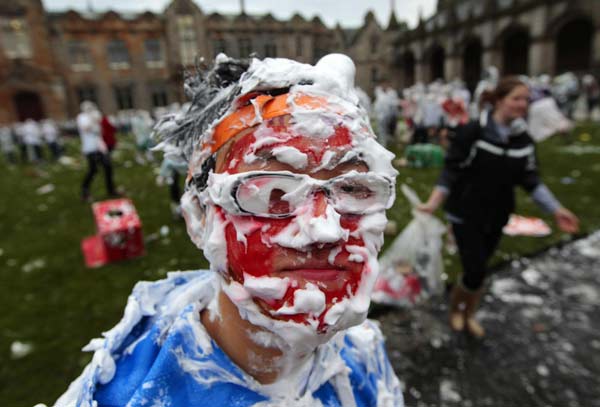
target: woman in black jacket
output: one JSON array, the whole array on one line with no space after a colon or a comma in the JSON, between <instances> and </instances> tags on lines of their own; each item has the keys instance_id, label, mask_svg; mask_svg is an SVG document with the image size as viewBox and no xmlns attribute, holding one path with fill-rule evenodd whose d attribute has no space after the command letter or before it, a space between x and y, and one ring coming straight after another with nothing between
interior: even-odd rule
<instances>
[{"instance_id":1,"label":"woman in black jacket","mask_svg":"<svg viewBox=\"0 0 600 407\"><path fill-rule=\"evenodd\" d=\"M463 273L453 288L450 298L450 325L454 331L466 330L475 337L484 337L484 328L473 318L482 296L487 264L499 243L503 228L515 207L514 187L519 185L529 192L534 201L544 210L553 214L559 228L566 233L577 233L579 221L575 215L562 206L540 179L535 151L535 144L528 133L525 118L529 101L528 87L515 76L502 79L494 91L484 96L493 109L482 112L480 120L471 122L458 130L450 145L442 173L427 202L419 207L422 211L432 213L443 203L458 246Z\"/></svg>"}]
</instances>

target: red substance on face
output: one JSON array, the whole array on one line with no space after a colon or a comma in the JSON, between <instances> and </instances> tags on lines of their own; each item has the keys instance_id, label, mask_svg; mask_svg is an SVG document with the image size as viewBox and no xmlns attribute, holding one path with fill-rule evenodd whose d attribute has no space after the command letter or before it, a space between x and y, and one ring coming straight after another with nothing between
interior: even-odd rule
<instances>
[{"instance_id":1,"label":"red substance on face","mask_svg":"<svg viewBox=\"0 0 600 407\"><path fill-rule=\"evenodd\" d=\"M364 273L370 272L368 264L349 261L348 245L365 246L363 239L350 236L347 240L330 243L315 242L309 247L298 250L271 243L271 238L275 236L292 222L294 218L275 219L252 216L251 221L255 223L254 231L245 236L246 242L240 241L234 225L239 216L227 214L220 208L216 209L229 221L225 229L229 272L232 279L243 284L245 273L257 277L272 277L287 278L292 282L283 298L278 300L254 298L259 307L268 315L275 318L300 322L306 322L309 316L304 314L273 316L273 312L285 305L293 305L295 291L305 287L307 283L314 283L325 294L326 310L336 303L355 294ZM291 135L286 127L281 125L273 125L272 129L285 134L287 140L261 148L270 150L277 146L288 146L293 147L309 156L309 164L304 171L308 172L320 164L323 153L333 149L350 150L351 136L346 128L338 128L334 134L327 138L321 138ZM253 133L249 133L234 142L227 154L222 168L228 173L237 173L240 167L245 171L253 170L248 164L243 162L243 157L253 153L252 145L256 140ZM341 213L340 226L351 234L357 229L361 216ZM327 204L325 194L317 194L314 199L320 201L321 205L314 205L313 212L314 216L322 215ZM264 162L255 164L257 169L278 170L281 163L276 162L272 165ZM328 260L333 249L339 251L331 265ZM326 330L323 320L326 311L320 315L320 330ZM275 212L286 208L272 208ZM244 216L245 222L249 218Z\"/></svg>"},{"instance_id":2,"label":"red substance on face","mask_svg":"<svg viewBox=\"0 0 600 407\"><path fill-rule=\"evenodd\" d=\"M324 138L300 136L292 134L287 126L280 120L275 120L266 124L274 133L281 136L282 141L263 146L257 150L253 150L252 145L257 141L254 130L235 141L225 156L225 164L223 172L232 173L247 171L247 169L239 170L247 165L243 159L252 154L258 154L267 152L277 147L282 146L292 147L307 155L309 168L312 165L316 166L320 163L324 153L328 151L339 149L350 149L352 140L351 135L348 129L344 127L336 127L333 135Z\"/></svg>"},{"instance_id":3,"label":"red substance on face","mask_svg":"<svg viewBox=\"0 0 600 407\"><path fill-rule=\"evenodd\" d=\"M224 172L233 174L238 173L237 168L244 162L244 158L246 154L251 151L251 146L256 140L253 132L246 136L242 137L233 144L227 153L225 159L225 163Z\"/></svg>"}]
</instances>

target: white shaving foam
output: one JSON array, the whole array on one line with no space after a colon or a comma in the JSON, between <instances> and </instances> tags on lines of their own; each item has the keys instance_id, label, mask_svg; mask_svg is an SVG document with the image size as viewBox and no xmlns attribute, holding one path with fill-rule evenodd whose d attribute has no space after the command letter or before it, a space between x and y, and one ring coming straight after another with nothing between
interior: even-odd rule
<instances>
[{"instance_id":1,"label":"white shaving foam","mask_svg":"<svg viewBox=\"0 0 600 407\"><path fill-rule=\"evenodd\" d=\"M276 300L283 298L289 286L289 278L265 277L255 277L245 273L243 286L251 295L262 299L269 300L269 299Z\"/></svg>"},{"instance_id":2,"label":"white shaving foam","mask_svg":"<svg viewBox=\"0 0 600 407\"><path fill-rule=\"evenodd\" d=\"M308 156L297 149L293 147L285 146L275 147L272 151L272 153L279 162L287 164L296 169L301 169L306 167L308 162Z\"/></svg>"}]
</instances>

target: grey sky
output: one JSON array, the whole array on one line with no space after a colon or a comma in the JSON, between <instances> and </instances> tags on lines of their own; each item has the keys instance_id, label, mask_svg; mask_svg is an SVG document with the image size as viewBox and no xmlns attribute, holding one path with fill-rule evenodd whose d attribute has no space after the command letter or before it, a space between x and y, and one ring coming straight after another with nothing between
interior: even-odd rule
<instances>
[{"instance_id":1,"label":"grey sky","mask_svg":"<svg viewBox=\"0 0 600 407\"><path fill-rule=\"evenodd\" d=\"M318 14L324 23L332 27L337 21L344 27L353 27L360 26L368 9L372 9L377 19L382 25L386 26L390 15L391 3L395 2L395 9L397 18L408 22L410 26L414 26L418 20L419 11L425 17L432 15L438 0L276 0L245 0L246 12L250 14L263 14L270 12L277 18L286 19L296 12L309 19ZM71 8L77 10L86 10L90 4L95 11L104 11L112 8L116 11L135 11L148 10L160 13L171 0L147 0L143 1L125 0L118 1L112 0L43 0L45 7L50 10L65 10ZM210 13L215 11L225 13L238 13L240 9L240 0L194 0L204 12Z\"/></svg>"}]
</instances>

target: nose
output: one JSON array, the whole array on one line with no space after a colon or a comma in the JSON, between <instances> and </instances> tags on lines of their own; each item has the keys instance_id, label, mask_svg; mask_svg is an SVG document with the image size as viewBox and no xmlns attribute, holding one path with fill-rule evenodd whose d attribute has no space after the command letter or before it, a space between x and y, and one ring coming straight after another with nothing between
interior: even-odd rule
<instances>
[{"instance_id":1,"label":"nose","mask_svg":"<svg viewBox=\"0 0 600 407\"><path fill-rule=\"evenodd\" d=\"M332 244L347 240L349 236L349 230L342 227L340 223L340 216L330 204L324 191L316 191L313 196L313 204L311 209L293 218L288 226L277 235L270 240L284 247L288 247L300 250L310 250L314 247L326 244Z\"/></svg>"},{"instance_id":2,"label":"nose","mask_svg":"<svg viewBox=\"0 0 600 407\"><path fill-rule=\"evenodd\" d=\"M328 204L328 199L326 193L322 190L318 190L320 191L315 192L313 196L313 213L315 217L325 216Z\"/></svg>"},{"instance_id":3,"label":"nose","mask_svg":"<svg viewBox=\"0 0 600 407\"><path fill-rule=\"evenodd\" d=\"M323 189L314 193L313 198L313 205L312 216L307 220L309 225L310 245L321 244L335 243L343 240L347 240L349 233L347 229L342 228L340 221L340 216L330 203L326 193Z\"/></svg>"}]
</instances>

